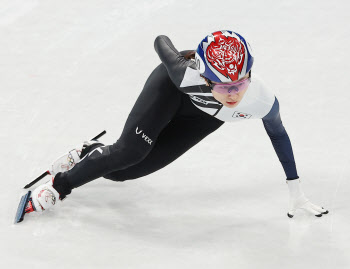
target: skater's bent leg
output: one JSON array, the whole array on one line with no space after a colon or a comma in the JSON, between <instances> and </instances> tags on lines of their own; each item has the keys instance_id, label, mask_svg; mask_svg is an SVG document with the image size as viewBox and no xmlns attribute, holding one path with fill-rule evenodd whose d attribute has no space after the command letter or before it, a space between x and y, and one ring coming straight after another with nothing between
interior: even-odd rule
<instances>
[{"instance_id":1,"label":"skater's bent leg","mask_svg":"<svg viewBox=\"0 0 350 269\"><path fill-rule=\"evenodd\" d=\"M73 169L64 173L57 174L54 181L54 187L60 188L59 185L62 185L63 194L69 194L71 189L76 188L90 181L115 171L122 170L141 162L151 151L155 144L159 134L174 116L180 107L182 94L171 81L164 66L161 65L156 68L147 81L126 122L121 136L115 144L96 148L85 156Z\"/></svg>"},{"instance_id":2,"label":"skater's bent leg","mask_svg":"<svg viewBox=\"0 0 350 269\"><path fill-rule=\"evenodd\" d=\"M158 138L154 147L144 160L135 165L123 170L119 170L106 175L103 177L116 181L123 181L142 177L158 170L164 167L172 162L212 132L219 128L224 123L214 118L202 117L198 118L198 117L189 118L185 117L177 117L168 124L166 128L163 129Z\"/></svg>"}]
</instances>

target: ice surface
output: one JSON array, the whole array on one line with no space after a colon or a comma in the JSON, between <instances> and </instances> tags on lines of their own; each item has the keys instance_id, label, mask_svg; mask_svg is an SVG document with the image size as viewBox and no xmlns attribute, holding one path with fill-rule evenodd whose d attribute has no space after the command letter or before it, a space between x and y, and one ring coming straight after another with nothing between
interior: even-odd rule
<instances>
[{"instance_id":1,"label":"ice surface","mask_svg":"<svg viewBox=\"0 0 350 269\"><path fill-rule=\"evenodd\" d=\"M0 268L17 268L28 265L49 268L229 268L249 269L306 268L341 269L350 268L350 239L349 104L350 100L349 81L350 62L349 1L257 1L158 0L152 1L91 1L0 0L0 120L2 127L0 138L2 179L0 183L1 200L0 237ZM108 133L103 140L107 144L115 141L122 130L123 124L147 77L160 60L152 47L155 37L160 34L167 34L179 50L194 49L205 35L219 29L231 29L243 34L252 46L255 58L254 69L274 90L280 102L282 119L292 141L295 156L304 191L311 200L328 208L331 214L318 219L301 212L292 219L287 219L288 192L283 171L260 121L226 124L167 168L141 179L122 183L99 179L75 190L69 198L51 211L27 216L21 225L12 224L23 186L40 174L58 155L107 128Z\"/></svg>"}]
</instances>

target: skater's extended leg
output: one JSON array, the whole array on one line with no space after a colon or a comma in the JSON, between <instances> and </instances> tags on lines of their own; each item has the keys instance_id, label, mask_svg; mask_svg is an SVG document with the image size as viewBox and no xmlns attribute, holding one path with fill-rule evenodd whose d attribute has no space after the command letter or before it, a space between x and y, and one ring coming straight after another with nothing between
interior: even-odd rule
<instances>
[{"instance_id":1,"label":"skater's extended leg","mask_svg":"<svg viewBox=\"0 0 350 269\"><path fill-rule=\"evenodd\" d=\"M125 169L130 166L134 165L141 161L147 156L154 146L159 134L174 116L180 107L182 94L171 81L164 66L161 65L156 68L147 81L126 122L121 137L113 145L98 147L85 156L73 169L64 173L57 174L54 181L54 186L60 194L64 195L69 194L71 189L78 187L90 181L115 171Z\"/></svg>"}]
</instances>

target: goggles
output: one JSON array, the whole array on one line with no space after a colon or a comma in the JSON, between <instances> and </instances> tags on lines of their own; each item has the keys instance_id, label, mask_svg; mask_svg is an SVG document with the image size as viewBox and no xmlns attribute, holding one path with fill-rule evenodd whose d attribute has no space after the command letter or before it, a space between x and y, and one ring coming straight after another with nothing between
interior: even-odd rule
<instances>
[{"instance_id":1,"label":"goggles","mask_svg":"<svg viewBox=\"0 0 350 269\"><path fill-rule=\"evenodd\" d=\"M247 78L236 82L228 83L215 83L215 84L210 81L208 81L209 85L213 91L217 92L221 94L237 94L242 91L246 89L249 85L251 81L251 77L250 76Z\"/></svg>"}]
</instances>

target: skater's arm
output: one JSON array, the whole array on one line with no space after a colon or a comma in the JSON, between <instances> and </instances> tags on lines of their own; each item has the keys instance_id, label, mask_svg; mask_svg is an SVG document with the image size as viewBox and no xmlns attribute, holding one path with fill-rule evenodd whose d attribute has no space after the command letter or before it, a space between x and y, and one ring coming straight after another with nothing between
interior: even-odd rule
<instances>
[{"instance_id":1,"label":"skater's arm","mask_svg":"<svg viewBox=\"0 0 350 269\"><path fill-rule=\"evenodd\" d=\"M288 135L282 123L279 111L279 103L276 97L273 107L270 112L262 119L265 129L267 133L270 138L276 153L282 165L288 180L289 179L297 179L298 177L293 152L290 140Z\"/></svg>"},{"instance_id":2,"label":"skater's arm","mask_svg":"<svg viewBox=\"0 0 350 269\"><path fill-rule=\"evenodd\" d=\"M181 90L180 86L185 74L187 68L196 69L194 61L189 60L184 57L183 53L178 52L178 51L174 46L171 41L167 36L161 35L155 39L154 45L155 49L159 56L161 61L165 66L171 79L176 86Z\"/></svg>"},{"instance_id":3,"label":"skater's arm","mask_svg":"<svg viewBox=\"0 0 350 269\"><path fill-rule=\"evenodd\" d=\"M289 200L289 204L288 217L292 218L299 209L303 209L317 217L321 217L325 214L328 214L328 210L322 207L310 202L310 200L305 196L300 184L300 180L292 180L299 178L297 174L291 143L289 139L288 135L283 125L280 117L278 99L277 101L277 97L273 106L271 110L263 119L264 126L271 140L278 157L281 162L287 177L287 182L290 195Z\"/></svg>"}]
</instances>

